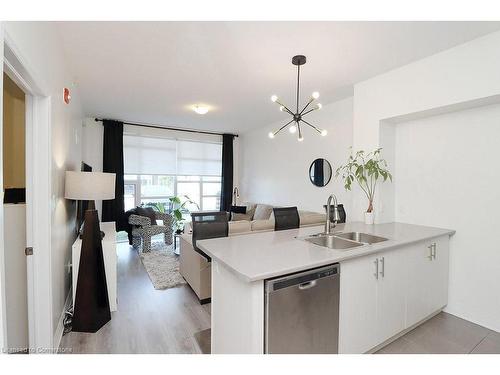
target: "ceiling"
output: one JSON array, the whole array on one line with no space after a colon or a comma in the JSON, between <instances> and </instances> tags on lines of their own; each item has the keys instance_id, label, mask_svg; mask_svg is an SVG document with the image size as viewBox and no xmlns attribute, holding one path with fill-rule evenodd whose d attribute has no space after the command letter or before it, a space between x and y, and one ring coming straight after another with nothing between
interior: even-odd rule
<instances>
[{"instance_id":1,"label":"ceiling","mask_svg":"<svg viewBox=\"0 0 500 375\"><path fill-rule=\"evenodd\" d=\"M291 64L291 56L301 54L307 55L307 64L301 68L301 90L304 102L313 90L321 93L320 101L324 104L352 95L353 84L411 62L500 29L500 22L59 22L58 26L62 36L68 61L82 98L85 115L196 129L239 133L287 118L269 99L275 93L286 103L294 103L296 76L296 67ZM212 110L202 117L191 110L190 106L199 103L209 105Z\"/></svg>"}]
</instances>

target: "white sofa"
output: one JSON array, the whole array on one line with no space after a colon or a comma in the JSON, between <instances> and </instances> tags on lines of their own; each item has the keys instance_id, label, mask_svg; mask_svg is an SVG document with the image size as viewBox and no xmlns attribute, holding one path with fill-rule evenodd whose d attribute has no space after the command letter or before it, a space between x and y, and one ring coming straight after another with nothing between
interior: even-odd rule
<instances>
[{"instance_id":1,"label":"white sofa","mask_svg":"<svg viewBox=\"0 0 500 375\"><path fill-rule=\"evenodd\" d=\"M190 225L186 225L185 230L185 234L180 237L180 272L195 293L202 304L210 302L211 294L211 263L194 250L192 243L192 239ZM272 206L263 204L257 204L247 203L247 212L254 210L255 214L250 218L253 220L238 220L229 222L229 236L240 235L252 235L252 233L270 231L274 230L274 217L272 213ZM325 223L325 214L318 213L307 211L299 211L300 222L300 226L317 226Z\"/></svg>"}]
</instances>

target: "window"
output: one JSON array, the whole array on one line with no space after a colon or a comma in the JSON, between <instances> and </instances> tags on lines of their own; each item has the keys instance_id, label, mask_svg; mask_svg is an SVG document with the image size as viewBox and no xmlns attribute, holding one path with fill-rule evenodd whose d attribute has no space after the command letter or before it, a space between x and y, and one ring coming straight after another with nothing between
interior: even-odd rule
<instances>
[{"instance_id":1,"label":"window","mask_svg":"<svg viewBox=\"0 0 500 375\"><path fill-rule=\"evenodd\" d=\"M131 209L138 205L152 203L168 203L170 197L187 195L193 201L198 205L198 207L194 204L187 204L185 207L191 211L196 211L200 210L204 211L219 210L220 206L221 177L207 176L137 175L125 175L125 210Z\"/></svg>"},{"instance_id":2,"label":"window","mask_svg":"<svg viewBox=\"0 0 500 375\"><path fill-rule=\"evenodd\" d=\"M222 144L220 136L212 135L184 135L194 139L177 139L179 133L161 129L126 127L124 133L125 209L130 209L138 205L152 203L168 203L170 197L187 195L195 204L185 205L191 211L206 210L219 210L220 204L222 157Z\"/></svg>"}]
</instances>

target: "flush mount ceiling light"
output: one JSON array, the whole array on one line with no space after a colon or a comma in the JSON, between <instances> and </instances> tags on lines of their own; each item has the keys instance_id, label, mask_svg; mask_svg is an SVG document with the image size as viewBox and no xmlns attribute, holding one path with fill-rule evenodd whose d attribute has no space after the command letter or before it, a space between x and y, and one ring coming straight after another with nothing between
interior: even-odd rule
<instances>
[{"instance_id":1,"label":"flush mount ceiling light","mask_svg":"<svg viewBox=\"0 0 500 375\"><path fill-rule=\"evenodd\" d=\"M194 104L193 109L197 114L203 115L207 113L208 113L209 109L207 106L201 105L195 105Z\"/></svg>"},{"instance_id":2,"label":"flush mount ceiling light","mask_svg":"<svg viewBox=\"0 0 500 375\"><path fill-rule=\"evenodd\" d=\"M319 103L312 107L309 106L320 97L318 92L313 92L306 105L299 111L300 66L306 64L306 57L302 55L297 55L292 58L292 64L297 66L298 71L297 76L296 105L296 110L294 114L288 107L281 103L278 97L274 94L271 98L271 101L278 104L280 111L285 112L292 116L292 119L287 123L277 130L268 134L270 138L274 138L280 131L289 126L289 132L293 134L298 131L298 141L303 141L301 123L305 124L317 131L320 135L325 136L327 135L327 131L319 128L304 120L303 117L313 111L321 109L322 105Z\"/></svg>"}]
</instances>

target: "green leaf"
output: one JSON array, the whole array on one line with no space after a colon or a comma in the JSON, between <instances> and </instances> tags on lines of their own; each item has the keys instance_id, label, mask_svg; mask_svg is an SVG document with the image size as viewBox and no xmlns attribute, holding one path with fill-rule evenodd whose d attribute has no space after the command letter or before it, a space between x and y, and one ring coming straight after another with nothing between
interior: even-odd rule
<instances>
[{"instance_id":1,"label":"green leaf","mask_svg":"<svg viewBox=\"0 0 500 375\"><path fill-rule=\"evenodd\" d=\"M181 201L179 197L176 196L174 197L169 198L169 199L172 203L181 204Z\"/></svg>"},{"instance_id":2,"label":"green leaf","mask_svg":"<svg viewBox=\"0 0 500 375\"><path fill-rule=\"evenodd\" d=\"M178 209L177 209L173 211L175 218L180 221L181 219L182 221L182 214L180 210Z\"/></svg>"}]
</instances>

